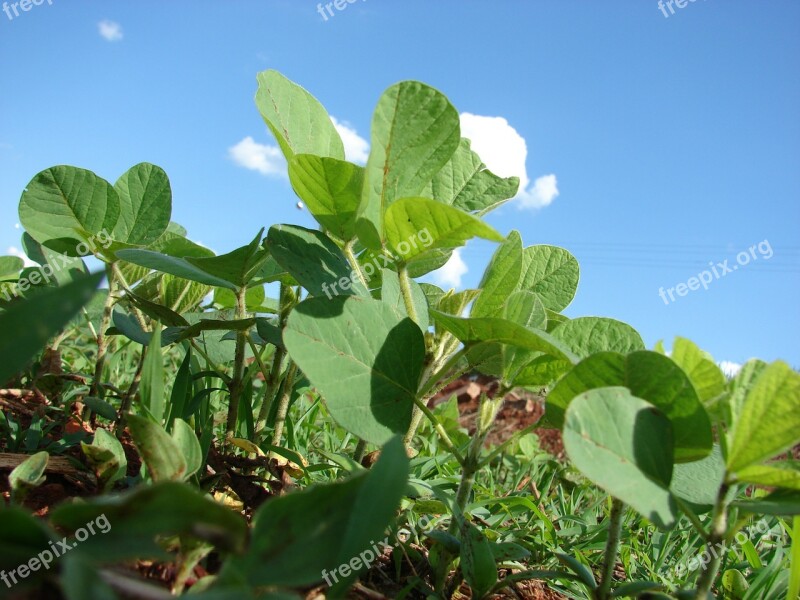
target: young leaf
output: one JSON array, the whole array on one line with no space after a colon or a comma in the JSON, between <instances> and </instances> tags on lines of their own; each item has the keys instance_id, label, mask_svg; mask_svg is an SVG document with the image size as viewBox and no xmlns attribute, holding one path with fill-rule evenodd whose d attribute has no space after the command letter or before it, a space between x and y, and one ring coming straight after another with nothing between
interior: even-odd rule
<instances>
[{"instance_id":1,"label":"young leaf","mask_svg":"<svg viewBox=\"0 0 800 600\"><path fill-rule=\"evenodd\" d=\"M32 298L15 304L0 314L0 383L4 382L24 367L29 360L46 344L49 338L59 332L80 311L81 307L88 303L103 277L102 272L79 280L59 288L44 290ZM33 322L37 327L30 327Z\"/></svg>"},{"instance_id":2,"label":"young leaf","mask_svg":"<svg viewBox=\"0 0 800 600\"><path fill-rule=\"evenodd\" d=\"M164 360L161 351L161 324L156 321L154 330L144 360L140 388L140 395L142 403L159 424L163 421L165 405L164 391L165 383Z\"/></svg>"},{"instance_id":3,"label":"young leaf","mask_svg":"<svg viewBox=\"0 0 800 600\"><path fill-rule=\"evenodd\" d=\"M579 394L592 389L616 386L625 386L636 396L653 404L672 421L674 436L675 462L687 462L701 459L709 454L712 448L712 437L710 420L687 376L669 357L650 351L639 351L626 355L610 352L600 352L583 360L558 382L548 395L545 415L547 423L556 427L561 427L565 412L571 401Z\"/></svg>"},{"instance_id":4,"label":"young leaf","mask_svg":"<svg viewBox=\"0 0 800 600\"><path fill-rule=\"evenodd\" d=\"M163 169L148 163L141 163L134 166L121 176L114 186L118 196L120 205L120 215L112 234L114 240L127 243L146 246L154 242L166 231L170 221L172 206L172 194L169 180Z\"/></svg>"},{"instance_id":5,"label":"young leaf","mask_svg":"<svg viewBox=\"0 0 800 600\"><path fill-rule=\"evenodd\" d=\"M497 249L484 273L481 283L479 287L481 291L474 304L470 313L472 317L494 317L498 315L510 294L518 289L522 271L523 253L521 238L518 231L511 231L506 239Z\"/></svg>"},{"instance_id":6,"label":"young leaf","mask_svg":"<svg viewBox=\"0 0 800 600\"><path fill-rule=\"evenodd\" d=\"M146 418L131 414L127 418L128 426L137 449L148 468L153 480L157 482L170 480L179 481L188 476L187 461L174 440L165 432L163 428Z\"/></svg>"},{"instance_id":7,"label":"young leaf","mask_svg":"<svg viewBox=\"0 0 800 600\"><path fill-rule=\"evenodd\" d=\"M589 391L576 397L567 410L563 431L564 445L570 459L579 470L597 485L616 498L628 504L660 528L665 529L673 525L676 518L675 502L668 490L673 467L672 427L669 420L651 404L634 396L626 388L602 388Z\"/></svg>"},{"instance_id":8,"label":"young leaf","mask_svg":"<svg viewBox=\"0 0 800 600\"><path fill-rule=\"evenodd\" d=\"M310 154L344 160L344 148L340 136L322 104L302 87L294 83L276 71L268 70L257 75L258 88L255 99L256 105L267 125L275 137L287 160L291 160L295 154Z\"/></svg>"},{"instance_id":9,"label":"young leaf","mask_svg":"<svg viewBox=\"0 0 800 600\"><path fill-rule=\"evenodd\" d=\"M81 443L82 449L103 488L107 490L118 480L125 476L127 468L127 460L122 446L117 438L104 429L98 428L95 433L94 439L91 445Z\"/></svg>"},{"instance_id":10,"label":"young leaf","mask_svg":"<svg viewBox=\"0 0 800 600\"><path fill-rule=\"evenodd\" d=\"M324 398L333 418L348 431L371 443L383 444L396 433L405 433L410 423L412 408L423 366L425 347L422 332L414 322L394 311L388 304L372 299L353 296L340 296L332 299L312 298L300 303L290 315L283 336L285 344L292 358Z\"/></svg>"},{"instance_id":11,"label":"young leaf","mask_svg":"<svg viewBox=\"0 0 800 600\"><path fill-rule=\"evenodd\" d=\"M354 164L336 159L307 154L294 156L289 165L289 177L294 190L320 225L339 239L346 242L351 240L355 235L356 213L360 202L364 180L364 169Z\"/></svg>"},{"instance_id":12,"label":"young leaf","mask_svg":"<svg viewBox=\"0 0 800 600\"><path fill-rule=\"evenodd\" d=\"M383 217L387 209L395 200L406 197L417 196L450 159L460 143L460 122L458 113L442 93L420 82L406 81L389 87L380 98L372 120L371 150L366 169L366 178L359 213L358 231L360 240L368 247L378 251L384 240Z\"/></svg>"},{"instance_id":13,"label":"young leaf","mask_svg":"<svg viewBox=\"0 0 800 600\"><path fill-rule=\"evenodd\" d=\"M185 459L186 465L186 472L184 478L189 478L199 470L202 466L203 458L201 447L195 431L187 422L182 419L175 419L172 434L172 438L176 446Z\"/></svg>"},{"instance_id":14,"label":"young leaf","mask_svg":"<svg viewBox=\"0 0 800 600\"><path fill-rule=\"evenodd\" d=\"M11 471L8 477L9 483L11 490L12 500L17 503L21 503L28 492L44 483L45 479L44 473L47 467L49 459L49 455L45 450L29 457Z\"/></svg>"},{"instance_id":15,"label":"young leaf","mask_svg":"<svg viewBox=\"0 0 800 600\"><path fill-rule=\"evenodd\" d=\"M505 239L491 227L479 219L461 210L428 199L417 197L406 197L393 203L385 212L385 223L386 241L390 250L406 263L432 250L456 247L475 237L501 242ZM424 231L428 244L419 239Z\"/></svg>"},{"instance_id":16,"label":"young leaf","mask_svg":"<svg viewBox=\"0 0 800 600\"><path fill-rule=\"evenodd\" d=\"M697 346L688 339L676 337L670 357L686 372L693 384L701 401L705 404L714 398L725 392L726 386L725 376L717 365Z\"/></svg>"},{"instance_id":17,"label":"young leaf","mask_svg":"<svg viewBox=\"0 0 800 600\"><path fill-rule=\"evenodd\" d=\"M78 233L84 231L90 234L97 234L104 231L109 234L114 228L120 216L120 205L118 196L111 184L89 171L70 166L56 166L41 172L34 177L24 191L19 204L20 222L28 233L40 243L58 241L68 247L73 247L83 239Z\"/></svg>"},{"instance_id":18,"label":"young leaf","mask_svg":"<svg viewBox=\"0 0 800 600\"><path fill-rule=\"evenodd\" d=\"M461 524L461 541L460 548L461 568L465 579L473 592L472 597L477 600L484 597L492 588L497 581L497 567L490 543L479 529L464 519Z\"/></svg>"},{"instance_id":19,"label":"young leaf","mask_svg":"<svg viewBox=\"0 0 800 600\"><path fill-rule=\"evenodd\" d=\"M790 448L800 441L800 375L782 361L776 361L768 366L760 375L747 395L742 411L735 426L727 459L728 470L734 472L772 457Z\"/></svg>"},{"instance_id":20,"label":"young leaf","mask_svg":"<svg viewBox=\"0 0 800 600\"><path fill-rule=\"evenodd\" d=\"M342 252L335 243L322 232L291 225L277 225L271 227L267 236L267 246L274 259L314 296L351 295L369 296L369 292L365 288Z\"/></svg>"},{"instance_id":21,"label":"young leaf","mask_svg":"<svg viewBox=\"0 0 800 600\"><path fill-rule=\"evenodd\" d=\"M537 245L524 248L520 282L518 289L527 290L538 293L546 308L556 311L561 311L570 304L575 295L579 279L579 265L574 256L562 248L545 245Z\"/></svg>"}]
</instances>

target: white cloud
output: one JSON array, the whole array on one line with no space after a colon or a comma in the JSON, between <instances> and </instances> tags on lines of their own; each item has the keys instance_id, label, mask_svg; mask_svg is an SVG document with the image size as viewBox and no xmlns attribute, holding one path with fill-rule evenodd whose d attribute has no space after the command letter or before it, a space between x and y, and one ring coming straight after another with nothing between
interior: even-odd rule
<instances>
[{"instance_id":1,"label":"white cloud","mask_svg":"<svg viewBox=\"0 0 800 600\"><path fill-rule=\"evenodd\" d=\"M347 160L360 164L366 164L369 153L369 142L360 136L355 129L351 128L348 124L339 122L335 117L331 116L331 120L342 139Z\"/></svg>"},{"instance_id":2,"label":"white cloud","mask_svg":"<svg viewBox=\"0 0 800 600\"><path fill-rule=\"evenodd\" d=\"M521 207L528 208L542 208L548 206L559 194L556 175L548 174L537 178L534 183L531 189L522 191L518 196Z\"/></svg>"},{"instance_id":3,"label":"white cloud","mask_svg":"<svg viewBox=\"0 0 800 600\"><path fill-rule=\"evenodd\" d=\"M257 171L265 175L286 175L286 162L280 149L276 146L265 145L257 143L252 137L248 136L235 145L229 148L228 152L231 159L237 164L245 168Z\"/></svg>"},{"instance_id":4,"label":"white cloud","mask_svg":"<svg viewBox=\"0 0 800 600\"><path fill-rule=\"evenodd\" d=\"M100 35L109 42L121 41L124 37L121 25L119 23L109 20L104 20L98 23L98 30Z\"/></svg>"},{"instance_id":5,"label":"white cloud","mask_svg":"<svg viewBox=\"0 0 800 600\"><path fill-rule=\"evenodd\" d=\"M22 251L17 248L12 246L7 248L6 255L15 256L21 258L24 262L25 267L35 266L35 263L28 258Z\"/></svg>"},{"instance_id":6,"label":"white cloud","mask_svg":"<svg viewBox=\"0 0 800 600\"><path fill-rule=\"evenodd\" d=\"M742 368L741 364L730 361L722 361L717 364L723 372L727 377L731 378L735 377Z\"/></svg>"},{"instance_id":7,"label":"white cloud","mask_svg":"<svg viewBox=\"0 0 800 600\"><path fill-rule=\"evenodd\" d=\"M554 174L538 177L531 187L526 165L528 152L526 141L505 118L482 116L464 112L460 116L462 137L470 139L472 148L492 172L502 177L518 176L520 180L520 190L517 196L520 208L541 208L550 204L558 195L557 180Z\"/></svg>"},{"instance_id":8,"label":"white cloud","mask_svg":"<svg viewBox=\"0 0 800 600\"><path fill-rule=\"evenodd\" d=\"M461 249L455 249L447 263L439 269L433 272L432 274L437 284L443 287L448 288L452 287L456 288L460 287L463 275L468 272L468 268L461 256Z\"/></svg>"}]
</instances>

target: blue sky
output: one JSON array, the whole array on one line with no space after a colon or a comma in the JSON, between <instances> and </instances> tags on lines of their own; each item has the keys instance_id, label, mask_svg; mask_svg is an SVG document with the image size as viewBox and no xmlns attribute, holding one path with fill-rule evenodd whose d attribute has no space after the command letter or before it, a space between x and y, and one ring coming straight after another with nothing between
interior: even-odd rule
<instances>
[{"instance_id":1,"label":"blue sky","mask_svg":"<svg viewBox=\"0 0 800 600\"><path fill-rule=\"evenodd\" d=\"M276 68L314 93L342 126L352 159L364 152L373 108L384 88L403 79L419 79L445 92L463 116L463 129L490 168L504 175L518 174L529 182L524 193L488 218L503 233L519 228L526 244L556 244L571 250L583 266L578 294L566 314L610 316L633 324L649 344L678 335L689 337L720 360L741 362L753 356L800 365L800 167L800 3L789 0L698 0L662 13L656 0L601 2L564 1L360 0L322 18L317 2L302 0L183 1L47 0L12 18L0 11L0 255L19 245L18 196L34 173L58 163L85 167L112 181L129 167L144 160L161 166L169 173L174 191L173 218L188 228L190 237L222 253L249 241L260 227L287 221L313 227L310 215L295 208L296 199L285 176L275 173L274 144L253 103L256 72ZM475 286L494 249L490 243L470 243L440 279ZM675 287L726 260L731 271L694 291ZM737 254L755 246L746 264L737 265ZM659 289L675 288L672 302L661 299Z\"/></svg>"}]
</instances>

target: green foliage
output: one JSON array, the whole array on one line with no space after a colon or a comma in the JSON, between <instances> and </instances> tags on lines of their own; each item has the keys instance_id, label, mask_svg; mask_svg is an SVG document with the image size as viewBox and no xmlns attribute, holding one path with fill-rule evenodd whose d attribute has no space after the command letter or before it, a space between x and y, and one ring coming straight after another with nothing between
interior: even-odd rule
<instances>
[{"instance_id":1,"label":"green foliage","mask_svg":"<svg viewBox=\"0 0 800 600\"><path fill-rule=\"evenodd\" d=\"M800 442L800 377L785 364L750 361L728 382L709 355L688 340L676 338L671 356L648 350L636 329L612 318L562 315L579 290L580 266L569 250L549 245L524 246L519 232L499 233L482 218L518 192L519 180L494 175L461 135L458 111L442 93L417 81L403 81L384 91L373 114L370 155L365 168L346 161L341 138L326 110L310 93L273 70L259 74L256 105L287 160L290 185L322 229L277 223L222 256L192 242L172 218L172 191L165 171L146 162L133 166L112 185L88 170L58 165L36 175L21 196L19 210L25 253L41 267L26 268L18 257L0 257L0 294L24 287L22 298L3 302L0 314L0 385L10 379L50 394L41 414L0 417L3 450L60 453L80 443L86 467L95 473L98 496L56 506L41 523L19 508L0 509L0 568L15 569L60 535L72 536L88 523L108 522L109 530L82 541L50 576L68 599L119 595L119 561L171 563L172 594L212 598L281 598L324 581L328 597L340 597L384 555L380 545L395 547L380 563L382 580L393 577L391 595L449 598L464 581L475 598L489 597L513 582L542 578L569 597L599 600L638 594L704 598L712 588L745 598L786 596L799 586L795 519L791 582L786 565L787 516L800 514L800 472L796 461L774 459ZM545 424L562 430L567 465L544 454L525 428L497 447L486 442L507 392L545 388ZM444 265L453 251L475 237L499 243L478 288L456 292L414 280ZM498 389L481 395L473 430L462 429L456 396L429 409L430 399L453 379L469 372L495 375ZM40 452L18 466L8 479L15 503L42 482L49 454ZM714 549L734 542L750 515L758 515L783 536L779 544L751 539L721 556ZM80 254L104 261L109 290L94 292L104 274L89 276ZM127 477L129 435L144 466L139 476ZM96 433L65 434L82 405L84 425ZM695 574L684 567L700 551L715 555ZM64 374L42 367L59 350ZM199 564L210 573L195 583L191 576ZM624 582L614 579L615 568L625 570ZM414 540L401 540L402 525Z\"/></svg>"}]
</instances>

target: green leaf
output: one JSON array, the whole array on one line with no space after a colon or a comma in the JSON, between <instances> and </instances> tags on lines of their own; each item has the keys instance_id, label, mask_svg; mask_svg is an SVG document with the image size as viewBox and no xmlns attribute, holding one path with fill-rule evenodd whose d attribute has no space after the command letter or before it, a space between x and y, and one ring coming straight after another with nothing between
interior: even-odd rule
<instances>
[{"instance_id":1,"label":"green leaf","mask_svg":"<svg viewBox=\"0 0 800 600\"><path fill-rule=\"evenodd\" d=\"M488 170L479 157L470 147L470 140L462 138L456 151L450 159L425 188L421 195L466 211L476 213L480 216L496 208L516 195L519 187L519 177L501 178Z\"/></svg>"},{"instance_id":2,"label":"green leaf","mask_svg":"<svg viewBox=\"0 0 800 600\"><path fill-rule=\"evenodd\" d=\"M687 376L678 366L667 357L651 351L637 351L626 356L612 352L600 352L583 360L558 382L548 395L545 414L547 423L556 427L561 427L565 412L571 401L579 394L591 389L616 386L626 386L634 396L644 399L659 408L672 422L674 435L675 462L687 462L703 458L709 454L712 448L712 437L710 420Z\"/></svg>"},{"instance_id":3,"label":"green leaf","mask_svg":"<svg viewBox=\"0 0 800 600\"><path fill-rule=\"evenodd\" d=\"M734 431L727 458L728 471L734 472L772 457L792 447L800 441L800 375L782 361L776 361L763 370L748 393L738 420L734 425Z\"/></svg>"},{"instance_id":4,"label":"green leaf","mask_svg":"<svg viewBox=\"0 0 800 600\"><path fill-rule=\"evenodd\" d=\"M250 547L245 555L229 559L220 576L221 581L240 581L252 586L274 586L299 587L321 582L326 576L330 583L352 580L372 563L383 550L380 546L385 530L392 520L407 486L409 465L401 439L395 438L383 448L379 459L369 471L340 482L314 486L305 490L276 498L265 504L256 514ZM346 574L340 570L344 565Z\"/></svg>"},{"instance_id":5,"label":"green leaf","mask_svg":"<svg viewBox=\"0 0 800 600\"><path fill-rule=\"evenodd\" d=\"M105 582L96 566L79 554L72 554L65 555L60 575L61 587L66 600L118 600L118 597L109 584Z\"/></svg>"},{"instance_id":6,"label":"green leaf","mask_svg":"<svg viewBox=\"0 0 800 600\"><path fill-rule=\"evenodd\" d=\"M576 293L579 279L579 266L575 257L566 250L558 247L546 245L537 245L524 248L520 280L517 289L528 290L539 294L545 307L554 311L561 311L570 304Z\"/></svg>"},{"instance_id":7,"label":"green leaf","mask_svg":"<svg viewBox=\"0 0 800 600\"><path fill-rule=\"evenodd\" d=\"M114 186L119 199L120 215L112 234L115 241L146 246L154 242L166 231L170 221L172 206L172 194L169 180L163 169L148 163L141 163L134 166L121 176Z\"/></svg>"},{"instance_id":8,"label":"green leaf","mask_svg":"<svg viewBox=\"0 0 800 600\"><path fill-rule=\"evenodd\" d=\"M749 586L743 574L739 571L735 569L727 569L722 575L721 580L722 590L725 594L725 598L731 600L743 600Z\"/></svg>"},{"instance_id":9,"label":"green leaf","mask_svg":"<svg viewBox=\"0 0 800 600\"><path fill-rule=\"evenodd\" d=\"M257 312L262 306L266 298L264 287L261 285L248 288L246 292L245 302L247 310L251 312ZM235 309L237 304L236 296L231 290L224 288L216 288L214 291L214 304L223 309Z\"/></svg>"},{"instance_id":10,"label":"green leaf","mask_svg":"<svg viewBox=\"0 0 800 600\"><path fill-rule=\"evenodd\" d=\"M636 330L624 323L613 319L598 317L581 317L564 323L553 330L552 336L561 341L581 359L602 351L612 351L626 354L633 351L646 349L644 343ZM547 385L569 370L570 364L564 361L556 362L550 358L536 357L521 369L515 379L518 385Z\"/></svg>"},{"instance_id":11,"label":"green leaf","mask_svg":"<svg viewBox=\"0 0 800 600\"><path fill-rule=\"evenodd\" d=\"M257 75L258 88L255 99L256 105L262 117L275 137L286 159L290 160L296 154L310 154L344 160L345 156L342 141L329 116L322 104L302 87L294 83L275 70L266 70Z\"/></svg>"},{"instance_id":12,"label":"green leaf","mask_svg":"<svg viewBox=\"0 0 800 600\"><path fill-rule=\"evenodd\" d=\"M154 481L180 481L189 475L186 457L181 452L175 441L166 433L162 427L146 418L130 414L127 418L128 425L134 442L140 455L147 466Z\"/></svg>"},{"instance_id":13,"label":"green leaf","mask_svg":"<svg viewBox=\"0 0 800 600\"><path fill-rule=\"evenodd\" d=\"M599 317L580 317L563 323L553 331L553 337L560 340L582 359L596 353L606 351L627 354L645 349L645 345L639 333L632 327L626 323L609 318Z\"/></svg>"},{"instance_id":14,"label":"green leaf","mask_svg":"<svg viewBox=\"0 0 800 600\"><path fill-rule=\"evenodd\" d=\"M388 304L368 298L345 296L331 299L313 298L300 303L290 315L283 336L285 344L292 358L324 398L333 418L348 431L371 443L383 444L396 433L405 433L410 423L411 413L423 366L425 349L422 332L413 321L396 313Z\"/></svg>"},{"instance_id":15,"label":"green leaf","mask_svg":"<svg viewBox=\"0 0 800 600\"><path fill-rule=\"evenodd\" d=\"M672 426L667 418L648 402L634 396L626 388L600 388L579 395L570 405L567 411L563 430L564 446L571 461L585 476L614 497L628 504L660 528L669 528L675 523L676 515L675 503L668 490L673 468Z\"/></svg>"},{"instance_id":16,"label":"green leaf","mask_svg":"<svg viewBox=\"0 0 800 600\"><path fill-rule=\"evenodd\" d=\"M102 272L81 279L60 288L44 290L33 298L15 304L0 314L0 383L4 382L24 367L31 358L80 311L81 307L88 303L103 277Z\"/></svg>"},{"instance_id":17,"label":"green leaf","mask_svg":"<svg viewBox=\"0 0 800 600\"><path fill-rule=\"evenodd\" d=\"M368 296L369 294L339 247L322 232L291 225L277 225L270 228L267 237L267 246L272 256L285 269L304 287L314 296L353 295Z\"/></svg>"},{"instance_id":18,"label":"green leaf","mask_svg":"<svg viewBox=\"0 0 800 600\"><path fill-rule=\"evenodd\" d=\"M122 446L117 438L104 429L98 428L95 433L94 439L91 445L80 443L88 462L92 467L99 481L105 490L109 489L113 484L125 476L127 468L127 460Z\"/></svg>"},{"instance_id":19,"label":"green leaf","mask_svg":"<svg viewBox=\"0 0 800 600\"><path fill-rule=\"evenodd\" d=\"M25 265L23 260L16 256L0 256L0 280L4 280L8 279L15 280Z\"/></svg>"},{"instance_id":20,"label":"green leaf","mask_svg":"<svg viewBox=\"0 0 800 600\"><path fill-rule=\"evenodd\" d=\"M184 478L189 478L201 468L203 461L203 457L200 443L194 430L187 422L177 417L174 422L172 434L172 438L176 446L185 459L186 465L186 473Z\"/></svg>"},{"instance_id":21,"label":"green leaf","mask_svg":"<svg viewBox=\"0 0 800 600\"><path fill-rule=\"evenodd\" d=\"M372 120L371 152L367 163L365 183L359 213L358 233L362 243L374 250L378 250L384 241L383 216L390 205L400 198L417 196L450 159L460 144L460 122L458 113L442 93L420 82L404 81L389 87L380 98Z\"/></svg>"},{"instance_id":22,"label":"green leaf","mask_svg":"<svg viewBox=\"0 0 800 600\"><path fill-rule=\"evenodd\" d=\"M140 397L143 404L159 424L163 421L165 405L165 380L164 361L161 351L161 325L157 321L147 349L143 364L140 388Z\"/></svg>"},{"instance_id":23,"label":"green leaf","mask_svg":"<svg viewBox=\"0 0 800 600\"><path fill-rule=\"evenodd\" d=\"M211 275L225 280L233 284L237 288L247 287L270 256L261 246L263 228L248 245L236 249L224 255L205 257L186 257L187 261Z\"/></svg>"},{"instance_id":24,"label":"green leaf","mask_svg":"<svg viewBox=\"0 0 800 600\"><path fill-rule=\"evenodd\" d=\"M157 540L173 536L183 536L208 542L225 551L240 552L244 549L248 532L247 522L241 515L218 503L186 484L174 482L163 482L140 487L120 495L106 495L88 499L80 503L63 503L51 512L51 522L69 534L94 521L97 525L97 535L90 536L79 545L81 554L103 562L164 557L164 552Z\"/></svg>"},{"instance_id":25,"label":"green leaf","mask_svg":"<svg viewBox=\"0 0 800 600\"><path fill-rule=\"evenodd\" d=\"M688 339L676 337L670 357L686 372L693 384L701 401L705 404L726 391L726 379L719 367L697 346Z\"/></svg>"},{"instance_id":26,"label":"green leaf","mask_svg":"<svg viewBox=\"0 0 800 600\"><path fill-rule=\"evenodd\" d=\"M3 506L0 510L0 570L15 570L19 565L27 562L41 551L49 548L48 543L55 540L55 534L40 519L36 518L27 510L13 506L9 507Z\"/></svg>"},{"instance_id":27,"label":"green leaf","mask_svg":"<svg viewBox=\"0 0 800 600\"><path fill-rule=\"evenodd\" d=\"M472 597L477 600L484 597L490 591L497 581L497 567L491 545L482 532L465 519L461 521L461 539L460 550L461 568L465 579L473 592Z\"/></svg>"},{"instance_id":28,"label":"green leaf","mask_svg":"<svg viewBox=\"0 0 800 600\"><path fill-rule=\"evenodd\" d=\"M405 262L409 262L431 250L456 247L475 237L501 242L505 239L491 227L479 219L461 210L428 199L417 197L405 197L394 202L385 212L385 228L387 245L392 252Z\"/></svg>"},{"instance_id":29,"label":"green leaf","mask_svg":"<svg viewBox=\"0 0 800 600\"><path fill-rule=\"evenodd\" d=\"M117 258L142 267L167 273L192 281L211 286L227 288L235 291L238 287L233 283L220 277L212 275L201 268L191 263L185 258L176 257L145 249L125 249L115 252Z\"/></svg>"},{"instance_id":30,"label":"green leaf","mask_svg":"<svg viewBox=\"0 0 800 600\"><path fill-rule=\"evenodd\" d=\"M737 480L747 483L777 488L791 489L800 491L800 462L796 461L781 461L768 465L757 465L744 468L737 472Z\"/></svg>"},{"instance_id":31,"label":"green leaf","mask_svg":"<svg viewBox=\"0 0 800 600\"><path fill-rule=\"evenodd\" d=\"M251 318L232 320L202 319L202 317L198 322L186 328L177 336L176 341L181 341L199 336L203 331L249 331L256 323L256 318Z\"/></svg>"},{"instance_id":32,"label":"green leaf","mask_svg":"<svg viewBox=\"0 0 800 600\"><path fill-rule=\"evenodd\" d=\"M20 222L28 233L40 243L55 241L73 246L84 239L78 232L95 234L112 232L120 216L120 205L118 196L111 184L89 171L69 166L55 166L39 173L30 181L22 195L19 206Z\"/></svg>"},{"instance_id":33,"label":"green leaf","mask_svg":"<svg viewBox=\"0 0 800 600\"><path fill-rule=\"evenodd\" d=\"M731 502L731 506L752 514L761 515L780 515L785 516L800 515L800 492L793 490L777 490L766 496L755 500L744 500Z\"/></svg>"},{"instance_id":34,"label":"green leaf","mask_svg":"<svg viewBox=\"0 0 800 600\"><path fill-rule=\"evenodd\" d=\"M45 451L41 451L29 457L12 470L8 477L9 485L11 489L12 500L20 504L29 491L43 484L46 479L44 475L46 469L49 461L49 454Z\"/></svg>"},{"instance_id":35,"label":"green leaf","mask_svg":"<svg viewBox=\"0 0 800 600\"><path fill-rule=\"evenodd\" d=\"M530 350L536 350L575 364L578 360L567 347L544 331L530 329L502 318L459 318L431 309L431 315L436 323L451 333L458 339L466 344L485 342L499 342Z\"/></svg>"},{"instance_id":36,"label":"green leaf","mask_svg":"<svg viewBox=\"0 0 800 600\"><path fill-rule=\"evenodd\" d=\"M355 237L356 214L361 198L364 180L364 168L345 161L307 154L295 156L289 163L289 177L294 190L320 225L345 243Z\"/></svg>"},{"instance_id":37,"label":"green leaf","mask_svg":"<svg viewBox=\"0 0 800 600\"><path fill-rule=\"evenodd\" d=\"M707 512L712 509L716 502L719 489L723 482L725 475L725 463L720 446L715 444L710 454L701 460L675 465L671 485L671 489L674 495L689 503L696 512Z\"/></svg>"},{"instance_id":38,"label":"green leaf","mask_svg":"<svg viewBox=\"0 0 800 600\"><path fill-rule=\"evenodd\" d=\"M471 311L471 317L493 317L499 314L508 297L514 292L518 290L522 271L523 255L522 242L518 231L511 231L507 238L497 249L490 263L484 273L480 286L481 291L474 304Z\"/></svg>"}]
</instances>

